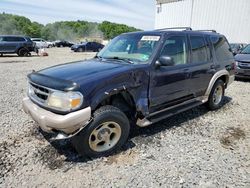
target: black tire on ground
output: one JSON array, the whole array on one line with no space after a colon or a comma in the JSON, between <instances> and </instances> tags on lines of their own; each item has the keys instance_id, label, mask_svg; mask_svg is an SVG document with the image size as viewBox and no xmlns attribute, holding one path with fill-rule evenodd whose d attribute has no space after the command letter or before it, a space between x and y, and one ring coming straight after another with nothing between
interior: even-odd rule
<instances>
[{"instance_id":1,"label":"black tire on ground","mask_svg":"<svg viewBox=\"0 0 250 188\"><path fill-rule=\"evenodd\" d=\"M0 53L0 57L3 57L3 53Z\"/></svg>"},{"instance_id":2,"label":"black tire on ground","mask_svg":"<svg viewBox=\"0 0 250 188\"><path fill-rule=\"evenodd\" d=\"M83 52L85 50L82 48L78 48L77 52Z\"/></svg>"},{"instance_id":3,"label":"black tire on ground","mask_svg":"<svg viewBox=\"0 0 250 188\"><path fill-rule=\"evenodd\" d=\"M61 45L60 45L61 48L65 46Z\"/></svg>"},{"instance_id":4,"label":"black tire on ground","mask_svg":"<svg viewBox=\"0 0 250 188\"><path fill-rule=\"evenodd\" d=\"M92 122L77 135L71 139L73 145L77 151L80 155L94 158L104 156L109 156L122 146L127 141L130 131L130 126L129 121L125 114L119 109L113 106L104 106L95 111L94 116Z\"/></svg>"},{"instance_id":5,"label":"black tire on ground","mask_svg":"<svg viewBox=\"0 0 250 188\"><path fill-rule=\"evenodd\" d=\"M17 56L23 57L24 56L28 56L29 52L30 53L27 49L23 48L19 49L17 53L19 55Z\"/></svg>"},{"instance_id":6,"label":"black tire on ground","mask_svg":"<svg viewBox=\"0 0 250 188\"><path fill-rule=\"evenodd\" d=\"M48 45L48 48L52 48L52 45Z\"/></svg>"},{"instance_id":7,"label":"black tire on ground","mask_svg":"<svg viewBox=\"0 0 250 188\"><path fill-rule=\"evenodd\" d=\"M225 83L221 80L217 80L214 85L210 93L209 98L207 104L208 109L213 110L219 109L222 105L224 97L225 91ZM220 96L222 97L217 97Z\"/></svg>"}]
</instances>

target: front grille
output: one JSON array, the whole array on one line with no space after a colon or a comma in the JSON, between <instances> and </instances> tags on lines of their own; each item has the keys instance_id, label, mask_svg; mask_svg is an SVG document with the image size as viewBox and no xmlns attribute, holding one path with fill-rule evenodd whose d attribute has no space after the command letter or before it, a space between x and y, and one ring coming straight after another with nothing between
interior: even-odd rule
<instances>
[{"instance_id":1,"label":"front grille","mask_svg":"<svg viewBox=\"0 0 250 188\"><path fill-rule=\"evenodd\" d=\"M238 66L240 67L238 68L246 69L250 69L250 62L239 62Z\"/></svg>"},{"instance_id":2,"label":"front grille","mask_svg":"<svg viewBox=\"0 0 250 188\"><path fill-rule=\"evenodd\" d=\"M29 94L30 98L41 104L43 104L47 101L48 97L51 92L51 90L47 88L33 83L29 83Z\"/></svg>"}]
</instances>

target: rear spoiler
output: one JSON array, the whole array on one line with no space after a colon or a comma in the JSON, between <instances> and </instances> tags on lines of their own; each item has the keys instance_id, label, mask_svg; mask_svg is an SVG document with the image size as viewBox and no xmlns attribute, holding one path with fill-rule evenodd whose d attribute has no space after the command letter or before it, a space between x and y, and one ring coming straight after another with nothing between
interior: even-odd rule
<instances>
[{"instance_id":1,"label":"rear spoiler","mask_svg":"<svg viewBox=\"0 0 250 188\"><path fill-rule=\"evenodd\" d=\"M72 91L77 90L80 88L78 84L72 81L56 78L42 74L35 72L34 72L28 75L29 82L46 87L52 89L63 91Z\"/></svg>"}]
</instances>

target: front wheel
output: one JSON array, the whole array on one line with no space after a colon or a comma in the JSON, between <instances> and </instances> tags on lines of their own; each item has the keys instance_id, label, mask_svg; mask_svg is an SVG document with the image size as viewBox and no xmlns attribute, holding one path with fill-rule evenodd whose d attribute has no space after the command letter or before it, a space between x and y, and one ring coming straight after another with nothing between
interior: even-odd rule
<instances>
[{"instance_id":1,"label":"front wheel","mask_svg":"<svg viewBox=\"0 0 250 188\"><path fill-rule=\"evenodd\" d=\"M221 80L217 80L214 85L209 96L209 97L208 101L207 106L210 110L215 110L221 107L221 106L223 102L225 90L225 85L223 81Z\"/></svg>"},{"instance_id":2,"label":"front wheel","mask_svg":"<svg viewBox=\"0 0 250 188\"><path fill-rule=\"evenodd\" d=\"M80 48L76 51L79 52L83 52L84 51L83 48Z\"/></svg>"},{"instance_id":3,"label":"front wheel","mask_svg":"<svg viewBox=\"0 0 250 188\"><path fill-rule=\"evenodd\" d=\"M117 108L113 106L103 106L97 110L94 114L94 118L92 122L82 131L76 136L72 138L72 142L74 147L75 147L79 154L88 156L89 157L96 157L107 156L113 153L123 145L127 140L129 135L130 127L129 120L123 112Z\"/></svg>"}]
</instances>

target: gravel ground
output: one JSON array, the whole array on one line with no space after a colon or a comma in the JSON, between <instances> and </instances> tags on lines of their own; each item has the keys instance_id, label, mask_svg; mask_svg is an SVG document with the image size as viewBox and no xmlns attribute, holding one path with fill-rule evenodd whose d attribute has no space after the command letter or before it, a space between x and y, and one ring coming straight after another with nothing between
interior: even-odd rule
<instances>
[{"instance_id":1,"label":"gravel ground","mask_svg":"<svg viewBox=\"0 0 250 188\"><path fill-rule=\"evenodd\" d=\"M250 95L250 82L244 81L235 81L226 92L227 97L225 98L224 105L220 110L209 112L203 105L165 120L146 128L134 129L128 142L119 153L112 156L93 160L79 157L68 142L49 142L47 135L37 130L35 122L22 111L21 102L26 93L27 82L26 75L33 70L38 70L46 67L71 61L81 60L92 56L95 54L71 53L69 49L48 49L49 57L18 57L14 56L0 57L0 131L0 187L101 187L221 187L250 187Z\"/></svg>"}]
</instances>

